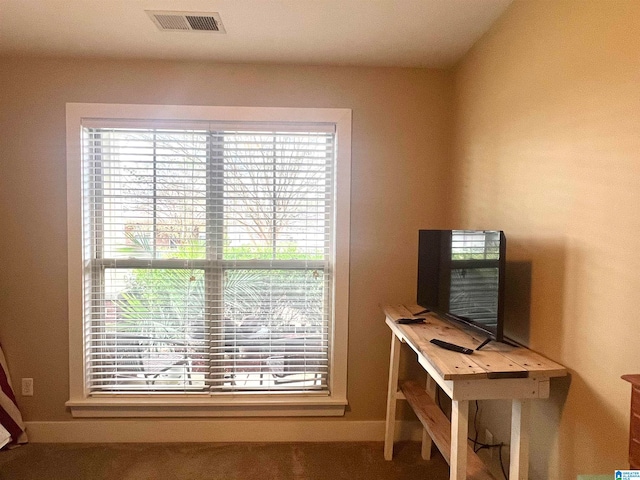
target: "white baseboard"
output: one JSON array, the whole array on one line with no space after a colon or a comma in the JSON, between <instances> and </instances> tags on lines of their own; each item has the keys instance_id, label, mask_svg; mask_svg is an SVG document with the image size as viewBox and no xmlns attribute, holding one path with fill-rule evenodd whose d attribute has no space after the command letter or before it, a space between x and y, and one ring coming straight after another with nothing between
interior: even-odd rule
<instances>
[{"instance_id":1,"label":"white baseboard","mask_svg":"<svg viewBox=\"0 0 640 480\"><path fill-rule=\"evenodd\" d=\"M35 443L149 443L172 442L335 442L384 441L385 421L293 420L271 421L265 420L130 420L78 420L59 422L26 422L29 441ZM422 430L419 422L400 421L396 423L396 440L421 440Z\"/></svg>"}]
</instances>

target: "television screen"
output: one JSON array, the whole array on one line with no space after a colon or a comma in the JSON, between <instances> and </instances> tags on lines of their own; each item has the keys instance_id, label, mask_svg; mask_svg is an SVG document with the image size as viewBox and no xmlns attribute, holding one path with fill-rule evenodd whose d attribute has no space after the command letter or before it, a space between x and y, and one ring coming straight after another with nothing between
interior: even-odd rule
<instances>
[{"instance_id":1,"label":"television screen","mask_svg":"<svg viewBox=\"0 0 640 480\"><path fill-rule=\"evenodd\" d=\"M465 230L419 230L419 239L417 303L421 306L449 318L463 322L481 331L494 340L501 341L503 332L503 304L506 240L503 231Z\"/></svg>"}]
</instances>

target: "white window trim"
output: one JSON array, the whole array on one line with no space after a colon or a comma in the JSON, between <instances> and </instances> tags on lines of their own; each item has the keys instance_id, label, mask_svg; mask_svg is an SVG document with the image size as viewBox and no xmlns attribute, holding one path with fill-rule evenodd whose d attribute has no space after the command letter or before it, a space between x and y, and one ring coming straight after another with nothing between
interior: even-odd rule
<instances>
[{"instance_id":1,"label":"white window trim","mask_svg":"<svg viewBox=\"0 0 640 480\"><path fill-rule=\"evenodd\" d=\"M90 417L237 416L343 416L347 400L347 359L350 223L351 117L351 109L192 106L67 103L66 108L67 142L68 273L69 337L70 399L66 404L75 417ZM127 120L146 119L189 121L209 121L222 119L226 122L314 122L335 124L337 140L336 190L334 244L334 291L331 368L329 395L250 395L234 394L209 396L179 396L168 394L151 398L132 395L115 395L111 397L89 398L85 384L83 303L82 208L81 130L83 119L97 119L101 118Z\"/></svg>"}]
</instances>

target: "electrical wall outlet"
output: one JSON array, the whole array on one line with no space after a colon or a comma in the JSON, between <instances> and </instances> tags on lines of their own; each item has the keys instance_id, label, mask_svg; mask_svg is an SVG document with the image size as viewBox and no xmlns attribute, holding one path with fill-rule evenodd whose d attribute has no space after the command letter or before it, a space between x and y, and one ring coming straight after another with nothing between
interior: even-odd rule
<instances>
[{"instance_id":1,"label":"electrical wall outlet","mask_svg":"<svg viewBox=\"0 0 640 480\"><path fill-rule=\"evenodd\" d=\"M33 396L34 392L34 383L33 378L22 378L22 396Z\"/></svg>"},{"instance_id":2,"label":"electrical wall outlet","mask_svg":"<svg viewBox=\"0 0 640 480\"><path fill-rule=\"evenodd\" d=\"M487 429L486 428L484 437L485 441L485 444L489 445L493 445L494 443L494 437L492 433ZM488 452L487 452L490 458L493 458L494 449L492 448L487 448Z\"/></svg>"}]
</instances>

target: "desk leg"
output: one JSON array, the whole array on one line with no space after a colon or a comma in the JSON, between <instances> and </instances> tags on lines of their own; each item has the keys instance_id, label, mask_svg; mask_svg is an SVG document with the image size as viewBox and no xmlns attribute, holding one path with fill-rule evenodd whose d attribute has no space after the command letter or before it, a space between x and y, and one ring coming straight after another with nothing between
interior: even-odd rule
<instances>
[{"instance_id":1,"label":"desk leg","mask_svg":"<svg viewBox=\"0 0 640 480\"><path fill-rule=\"evenodd\" d=\"M468 435L468 421L469 401L465 400L452 400L451 431L450 480L466 480L467 455L468 445L467 441Z\"/></svg>"},{"instance_id":2,"label":"desk leg","mask_svg":"<svg viewBox=\"0 0 640 480\"><path fill-rule=\"evenodd\" d=\"M428 460L431 458L432 444L433 442L426 429L423 428L422 439L422 446L421 455L424 460ZM428 374L426 385L426 390L429 396L433 399L435 399L437 385L434 379Z\"/></svg>"},{"instance_id":3,"label":"desk leg","mask_svg":"<svg viewBox=\"0 0 640 480\"><path fill-rule=\"evenodd\" d=\"M393 455L393 449L395 430L395 423L398 385L398 377L401 343L394 333L392 333L390 361L389 378L387 404L385 432L384 451L384 456L385 460L391 460Z\"/></svg>"},{"instance_id":4,"label":"desk leg","mask_svg":"<svg viewBox=\"0 0 640 480\"><path fill-rule=\"evenodd\" d=\"M510 457L510 473L509 478L512 480L527 480L528 476L529 444L530 403L530 400L521 400L513 399L512 404L511 438Z\"/></svg>"}]
</instances>

